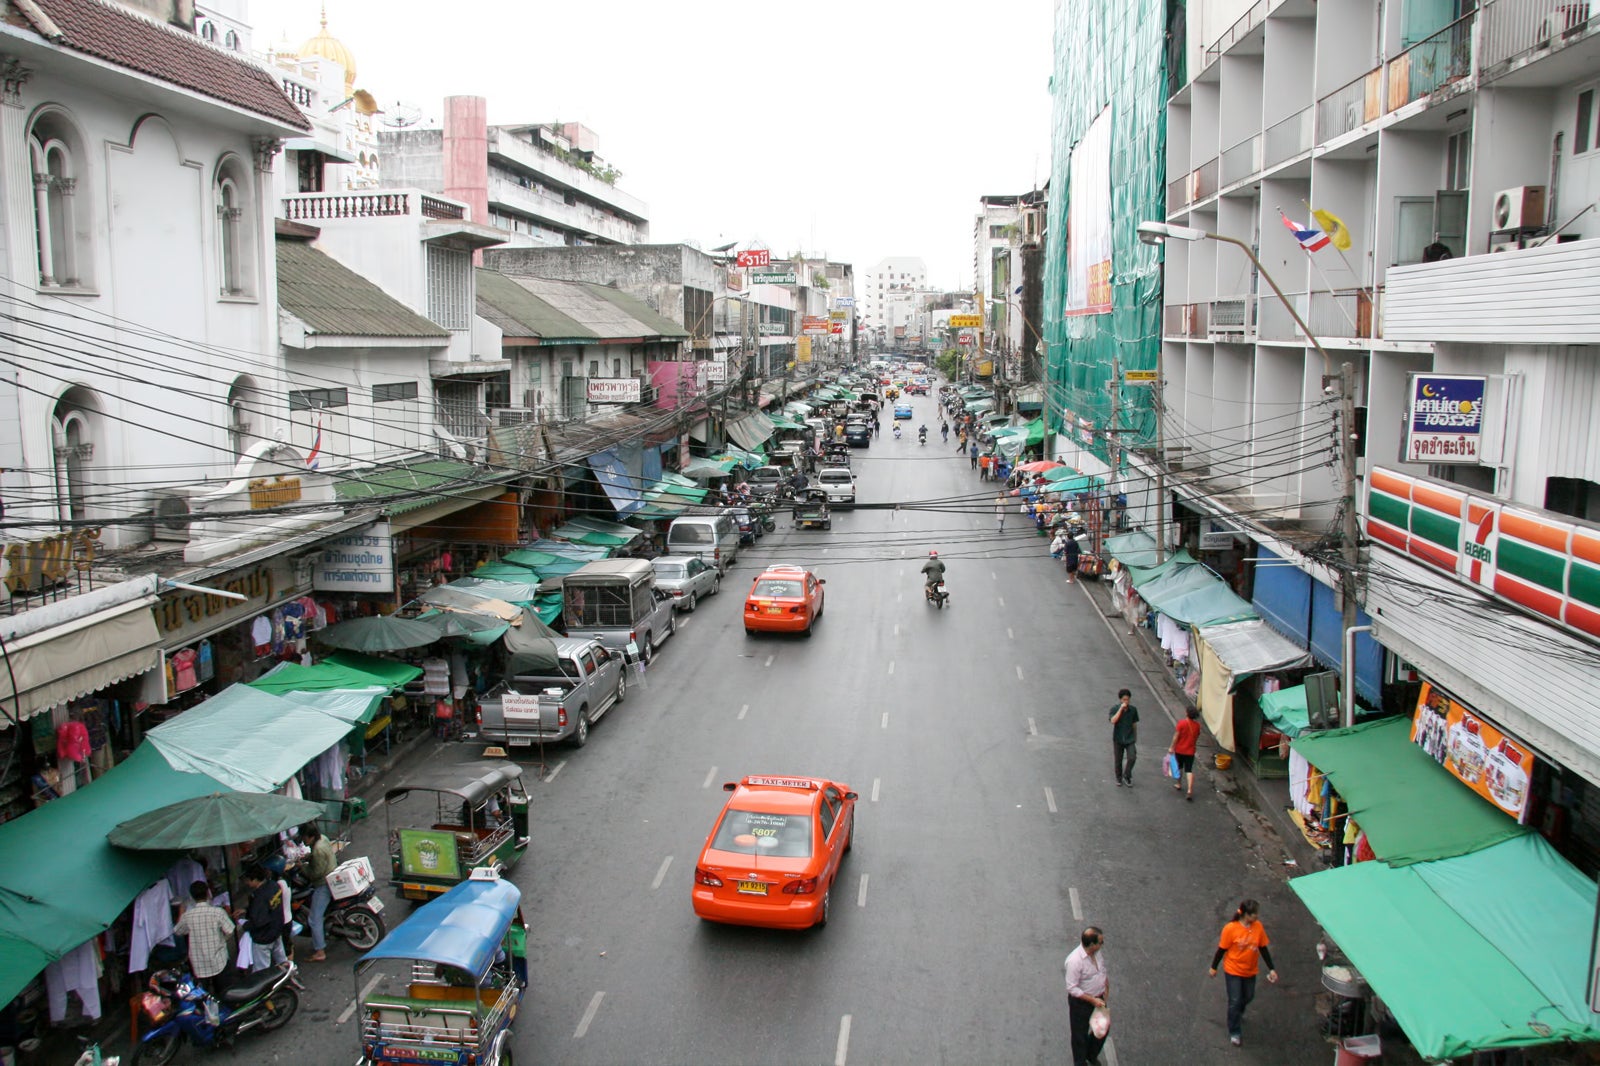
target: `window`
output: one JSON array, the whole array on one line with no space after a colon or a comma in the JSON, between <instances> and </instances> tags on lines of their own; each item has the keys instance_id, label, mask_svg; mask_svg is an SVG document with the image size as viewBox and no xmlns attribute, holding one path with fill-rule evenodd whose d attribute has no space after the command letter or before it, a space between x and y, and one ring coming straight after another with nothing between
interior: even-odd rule
<instances>
[{"instance_id":1,"label":"window","mask_svg":"<svg viewBox=\"0 0 1600 1066\"><path fill-rule=\"evenodd\" d=\"M34 197L35 237L39 285L43 287L86 287L86 273L91 260L87 241L88 223L86 190L80 188L80 166L85 158L77 131L59 112L45 111L37 117L28 137Z\"/></svg>"},{"instance_id":2,"label":"window","mask_svg":"<svg viewBox=\"0 0 1600 1066\"><path fill-rule=\"evenodd\" d=\"M88 465L93 455L93 445L87 413L65 399L57 406L53 427L59 513L63 520L80 521L88 518Z\"/></svg>"},{"instance_id":3,"label":"window","mask_svg":"<svg viewBox=\"0 0 1600 1066\"><path fill-rule=\"evenodd\" d=\"M1600 484L1577 478L1551 477L1546 480L1545 506L1548 510L1588 521L1600 521Z\"/></svg>"},{"instance_id":4,"label":"window","mask_svg":"<svg viewBox=\"0 0 1600 1066\"><path fill-rule=\"evenodd\" d=\"M374 385L372 389L372 399L374 403L413 400L418 399L418 386L415 381Z\"/></svg>"},{"instance_id":5,"label":"window","mask_svg":"<svg viewBox=\"0 0 1600 1066\"><path fill-rule=\"evenodd\" d=\"M1582 154L1596 147L1596 141L1600 139L1590 136L1595 126L1594 119L1595 89L1588 89L1578 93L1576 122L1573 149L1574 154Z\"/></svg>"},{"instance_id":6,"label":"window","mask_svg":"<svg viewBox=\"0 0 1600 1066\"><path fill-rule=\"evenodd\" d=\"M227 49L234 51L240 50L241 40L239 36L235 31L230 29L227 32L224 39L224 44Z\"/></svg>"},{"instance_id":7,"label":"window","mask_svg":"<svg viewBox=\"0 0 1600 1066\"><path fill-rule=\"evenodd\" d=\"M242 210L239 205L239 195L236 187L230 179L225 179L219 184L217 198L222 286L222 294L227 295L240 295L242 291L241 236Z\"/></svg>"},{"instance_id":8,"label":"window","mask_svg":"<svg viewBox=\"0 0 1600 1066\"><path fill-rule=\"evenodd\" d=\"M1449 190L1464 190L1469 188L1471 169L1471 130L1467 129L1449 136L1447 140L1447 158L1445 188Z\"/></svg>"},{"instance_id":9,"label":"window","mask_svg":"<svg viewBox=\"0 0 1600 1066\"><path fill-rule=\"evenodd\" d=\"M470 328L472 314L470 253L429 244L427 252L428 317L442 327L452 330L465 330Z\"/></svg>"},{"instance_id":10,"label":"window","mask_svg":"<svg viewBox=\"0 0 1600 1066\"><path fill-rule=\"evenodd\" d=\"M297 190L301 193L318 193L324 191L324 176L325 156L321 152L313 150L296 151L296 170Z\"/></svg>"},{"instance_id":11,"label":"window","mask_svg":"<svg viewBox=\"0 0 1600 1066\"><path fill-rule=\"evenodd\" d=\"M215 44L218 36L216 25L211 19L203 19L199 21L199 28L200 36L208 42Z\"/></svg>"},{"instance_id":12,"label":"window","mask_svg":"<svg viewBox=\"0 0 1600 1066\"><path fill-rule=\"evenodd\" d=\"M622 369L622 361L619 359L612 359L612 377L619 377L623 376Z\"/></svg>"},{"instance_id":13,"label":"window","mask_svg":"<svg viewBox=\"0 0 1600 1066\"><path fill-rule=\"evenodd\" d=\"M588 367L588 376L591 378L598 378L600 375L600 364L598 360L590 360Z\"/></svg>"},{"instance_id":14,"label":"window","mask_svg":"<svg viewBox=\"0 0 1600 1066\"><path fill-rule=\"evenodd\" d=\"M251 172L238 157L224 157L218 166L213 189L217 219L216 233L220 295L227 297L252 296L254 285L254 229L251 224L252 212L248 193L253 187Z\"/></svg>"},{"instance_id":15,"label":"window","mask_svg":"<svg viewBox=\"0 0 1600 1066\"><path fill-rule=\"evenodd\" d=\"M289 406L291 411L308 410L317 410L348 406L348 390L344 388L321 388L323 389L291 390L289 394Z\"/></svg>"},{"instance_id":16,"label":"window","mask_svg":"<svg viewBox=\"0 0 1600 1066\"><path fill-rule=\"evenodd\" d=\"M991 225L989 228L989 239L1005 239L1007 236L1007 227L1003 225Z\"/></svg>"}]
</instances>

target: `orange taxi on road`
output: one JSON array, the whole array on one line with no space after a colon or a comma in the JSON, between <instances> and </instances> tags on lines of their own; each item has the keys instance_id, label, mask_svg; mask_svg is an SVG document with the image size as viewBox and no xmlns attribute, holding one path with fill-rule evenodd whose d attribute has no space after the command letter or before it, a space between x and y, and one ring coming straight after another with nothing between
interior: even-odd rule
<instances>
[{"instance_id":1,"label":"orange taxi on road","mask_svg":"<svg viewBox=\"0 0 1600 1066\"><path fill-rule=\"evenodd\" d=\"M748 776L737 782L725 782L724 789L732 793L710 833L695 869L692 902L694 913L701 919L729 924L783 928L805 928L824 925L828 921L830 893L844 854L852 848L856 793L841 783L813 777Z\"/></svg>"},{"instance_id":2,"label":"orange taxi on road","mask_svg":"<svg viewBox=\"0 0 1600 1066\"><path fill-rule=\"evenodd\" d=\"M755 578L744 605L744 625L747 635L761 631L776 632L801 632L810 637L814 622L822 616L824 608L823 580L807 569L790 565L774 565Z\"/></svg>"}]
</instances>

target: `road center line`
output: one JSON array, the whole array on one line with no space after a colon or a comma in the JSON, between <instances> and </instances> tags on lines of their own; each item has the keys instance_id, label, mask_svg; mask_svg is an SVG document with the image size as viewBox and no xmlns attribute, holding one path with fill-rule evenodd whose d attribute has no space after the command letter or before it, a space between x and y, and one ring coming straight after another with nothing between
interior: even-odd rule
<instances>
[{"instance_id":1,"label":"road center line","mask_svg":"<svg viewBox=\"0 0 1600 1066\"><path fill-rule=\"evenodd\" d=\"M888 675L892 676L895 671L895 664L893 660L888 662L887 671Z\"/></svg>"},{"instance_id":2,"label":"road center line","mask_svg":"<svg viewBox=\"0 0 1600 1066\"><path fill-rule=\"evenodd\" d=\"M374 976L361 990L358 998L351 1001L337 1019L337 1024L345 1024L356 1010L360 1002L366 999L383 978L381 973Z\"/></svg>"},{"instance_id":3,"label":"road center line","mask_svg":"<svg viewBox=\"0 0 1600 1066\"><path fill-rule=\"evenodd\" d=\"M852 1016L847 1014L842 1017L836 1049L836 1055L833 1066L846 1066Z\"/></svg>"},{"instance_id":4,"label":"road center line","mask_svg":"<svg viewBox=\"0 0 1600 1066\"><path fill-rule=\"evenodd\" d=\"M1083 918L1079 894L1075 886L1069 886L1069 898L1071 911L1074 921L1082 921Z\"/></svg>"},{"instance_id":5,"label":"road center line","mask_svg":"<svg viewBox=\"0 0 1600 1066\"><path fill-rule=\"evenodd\" d=\"M858 907L864 908L866 901L869 877L867 874L861 874L858 892Z\"/></svg>"},{"instance_id":6,"label":"road center line","mask_svg":"<svg viewBox=\"0 0 1600 1066\"><path fill-rule=\"evenodd\" d=\"M998 605L1003 608L1005 605L1005 601L1003 597L998 597Z\"/></svg>"},{"instance_id":7,"label":"road center line","mask_svg":"<svg viewBox=\"0 0 1600 1066\"><path fill-rule=\"evenodd\" d=\"M768 655L763 667L769 668L775 660L775 653Z\"/></svg>"},{"instance_id":8,"label":"road center line","mask_svg":"<svg viewBox=\"0 0 1600 1066\"><path fill-rule=\"evenodd\" d=\"M604 991L597 991L592 998L574 1034L573 1040L581 1039L585 1036L588 1029L598 1011L604 996Z\"/></svg>"},{"instance_id":9,"label":"road center line","mask_svg":"<svg viewBox=\"0 0 1600 1066\"><path fill-rule=\"evenodd\" d=\"M673 857L669 855L663 861L651 885L651 890L655 891L659 889L672 862Z\"/></svg>"},{"instance_id":10,"label":"road center line","mask_svg":"<svg viewBox=\"0 0 1600 1066\"><path fill-rule=\"evenodd\" d=\"M554 780L566 764L566 759L556 763L544 779L544 783L548 783Z\"/></svg>"},{"instance_id":11,"label":"road center line","mask_svg":"<svg viewBox=\"0 0 1600 1066\"><path fill-rule=\"evenodd\" d=\"M878 801L881 781L881 778L874 778L869 800L874 803Z\"/></svg>"},{"instance_id":12,"label":"road center line","mask_svg":"<svg viewBox=\"0 0 1600 1066\"><path fill-rule=\"evenodd\" d=\"M1027 717L1028 732L1030 736L1038 736L1038 731L1035 718L1031 717Z\"/></svg>"},{"instance_id":13,"label":"road center line","mask_svg":"<svg viewBox=\"0 0 1600 1066\"><path fill-rule=\"evenodd\" d=\"M1058 812L1057 806L1053 794L1053 790L1048 787L1044 787L1044 794L1048 811L1053 814Z\"/></svg>"},{"instance_id":14,"label":"road center line","mask_svg":"<svg viewBox=\"0 0 1600 1066\"><path fill-rule=\"evenodd\" d=\"M737 720L744 720L748 712L749 708L749 704L743 704L740 709L737 716Z\"/></svg>"},{"instance_id":15,"label":"road center line","mask_svg":"<svg viewBox=\"0 0 1600 1066\"><path fill-rule=\"evenodd\" d=\"M1014 667L1018 681L1024 680L1023 670L1019 664Z\"/></svg>"},{"instance_id":16,"label":"road center line","mask_svg":"<svg viewBox=\"0 0 1600 1066\"><path fill-rule=\"evenodd\" d=\"M889 720L889 712L886 711L882 713L881 720L881 729L885 730L888 728Z\"/></svg>"},{"instance_id":17,"label":"road center line","mask_svg":"<svg viewBox=\"0 0 1600 1066\"><path fill-rule=\"evenodd\" d=\"M711 767L702 784L702 789L709 788L716 776L717 772L717 766Z\"/></svg>"},{"instance_id":18,"label":"road center line","mask_svg":"<svg viewBox=\"0 0 1600 1066\"><path fill-rule=\"evenodd\" d=\"M1008 640L1009 639L1015 640L1015 636L1014 631L1012 627L1007 627Z\"/></svg>"},{"instance_id":19,"label":"road center line","mask_svg":"<svg viewBox=\"0 0 1600 1066\"><path fill-rule=\"evenodd\" d=\"M991 571L991 580L997 580L997 575L995 571Z\"/></svg>"},{"instance_id":20,"label":"road center line","mask_svg":"<svg viewBox=\"0 0 1600 1066\"><path fill-rule=\"evenodd\" d=\"M893 627L893 635L898 636L900 632L900 628L898 623L895 623Z\"/></svg>"}]
</instances>

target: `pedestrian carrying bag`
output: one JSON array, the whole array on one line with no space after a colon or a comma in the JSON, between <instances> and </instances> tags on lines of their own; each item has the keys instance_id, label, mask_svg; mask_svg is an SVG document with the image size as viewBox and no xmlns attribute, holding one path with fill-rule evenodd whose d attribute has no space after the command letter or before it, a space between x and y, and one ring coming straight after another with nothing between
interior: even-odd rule
<instances>
[{"instance_id":1,"label":"pedestrian carrying bag","mask_svg":"<svg viewBox=\"0 0 1600 1066\"><path fill-rule=\"evenodd\" d=\"M1168 778L1177 779L1179 775L1177 756L1173 753L1169 752L1165 757L1163 764L1164 773Z\"/></svg>"},{"instance_id":2,"label":"pedestrian carrying bag","mask_svg":"<svg viewBox=\"0 0 1600 1066\"><path fill-rule=\"evenodd\" d=\"M1089 1028L1092 1035L1097 1038L1105 1038L1109 1032L1110 1018L1108 1007L1103 1006L1096 1006L1092 1012L1089 1021Z\"/></svg>"}]
</instances>

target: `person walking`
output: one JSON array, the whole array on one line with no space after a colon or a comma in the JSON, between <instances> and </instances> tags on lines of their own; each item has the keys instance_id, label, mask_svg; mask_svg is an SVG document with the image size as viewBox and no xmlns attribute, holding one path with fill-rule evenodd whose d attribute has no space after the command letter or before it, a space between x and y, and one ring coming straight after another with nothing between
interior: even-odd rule
<instances>
[{"instance_id":1,"label":"person walking","mask_svg":"<svg viewBox=\"0 0 1600 1066\"><path fill-rule=\"evenodd\" d=\"M1062 554L1063 561L1066 572L1066 581L1070 584L1075 583L1075 578L1080 565L1081 547L1076 538L1070 535L1066 536Z\"/></svg>"},{"instance_id":2,"label":"person walking","mask_svg":"<svg viewBox=\"0 0 1600 1066\"><path fill-rule=\"evenodd\" d=\"M173 927L174 934L188 937L187 951L192 973L205 989L220 999L231 983L232 940L235 932L235 923L226 911L212 903L209 885L205 880L194 880L190 886L191 904Z\"/></svg>"},{"instance_id":3,"label":"person walking","mask_svg":"<svg viewBox=\"0 0 1600 1066\"><path fill-rule=\"evenodd\" d=\"M1208 975L1214 978L1220 963L1224 970L1227 993L1227 1021L1230 1043L1236 1047L1242 1045L1242 1016L1255 994L1256 979L1261 960L1267 963L1269 983L1277 983L1278 977L1268 948L1269 938L1259 919L1259 904L1253 898L1241 901L1233 920L1224 925Z\"/></svg>"},{"instance_id":4,"label":"person walking","mask_svg":"<svg viewBox=\"0 0 1600 1066\"><path fill-rule=\"evenodd\" d=\"M1132 786L1131 774L1136 758L1136 740L1139 715L1136 707L1131 704L1131 691L1125 687L1118 691L1118 703L1110 709L1108 716L1111 723L1114 752L1114 770L1118 786Z\"/></svg>"},{"instance_id":5,"label":"person walking","mask_svg":"<svg viewBox=\"0 0 1600 1066\"><path fill-rule=\"evenodd\" d=\"M1097 927L1089 926L1082 932L1080 946L1074 949L1065 960L1065 980L1068 997L1070 1042L1074 1066L1094 1066L1099 1063L1099 1056L1106 1038L1094 1036L1090 1026L1091 1015L1097 1007L1106 1007L1109 990L1109 982L1105 962L1101 954L1103 934Z\"/></svg>"},{"instance_id":6,"label":"person walking","mask_svg":"<svg viewBox=\"0 0 1600 1066\"><path fill-rule=\"evenodd\" d=\"M308 920L313 951L308 960L312 962L325 961L326 940L324 927L326 912L332 898L327 879L338 863L331 844L313 822L301 827L300 838L311 849L307 862L306 876L312 888Z\"/></svg>"},{"instance_id":7,"label":"person walking","mask_svg":"<svg viewBox=\"0 0 1600 1066\"><path fill-rule=\"evenodd\" d=\"M997 519L997 528L999 532L1003 532L1005 527L1005 518L1008 508L1005 495L1002 493L996 495L995 502L995 511Z\"/></svg>"},{"instance_id":8,"label":"person walking","mask_svg":"<svg viewBox=\"0 0 1600 1066\"><path fill-rule=\"evenodd\" d=\"M973 469L977 469L979 464L979 448L977 442L973 441L969 446L970 466ZM961 439L965 443L965 434L961 434Z\"/></svg>"},{"instance_id":9,"label":"person walking","mask_svg":"<svg viewBox=\"0 0 1600 1066\"><path fill-rule=\"evenodd\" d=\"M1177 770L1173 786L1174 790L1182 790L1186 784L1186 800L1193 802L1193 766L1200 729L1198 707L1188 706L1185 719L1176 723L1173 740L1167 751L1176 758Z\"/></svg>"}]
</instances>

